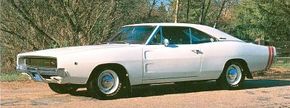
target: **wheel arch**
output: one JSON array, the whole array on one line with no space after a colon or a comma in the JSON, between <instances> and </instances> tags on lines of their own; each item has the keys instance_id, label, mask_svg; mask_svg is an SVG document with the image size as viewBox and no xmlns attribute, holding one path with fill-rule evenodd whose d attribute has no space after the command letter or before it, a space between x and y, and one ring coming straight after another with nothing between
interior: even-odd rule
<instances>
[{"instance_id":1,"label":"wheel arch","mask_svg":"<svg viewBox=\"0 0 290 108\"><path fill-rule=\"evenodd\" d=\"M244 67L242 68L246 70L243 71L246 73L244 73L247 78L252 79L253 79L253 77L248 66L248 64L244 59L238 58L234 58L236 59L231 59L227 61L224 65L224 69L226 65L227 67L228 63L233 62L237 62L242 63L240 64Z\"/></svg>"},{"instance_id":2,"label":"wheel arch","mask_svg":"<svg viewBox=\"0 0 290 108\"><path fill-rule=\"evenodd\" d=\"M130 87L130 81L128 72L126 68L122 65L118 63L105 63L107 64L102 64L95 66L95 67L90 74L88 79L86 83L88 83L98 71L99 73L101 69L107 68L111 69L110 68L121 70L116 72L119 72L116 74L120 74L122 75L121 77L126 80L125 81Z\"/></svg>"}]
</instances>

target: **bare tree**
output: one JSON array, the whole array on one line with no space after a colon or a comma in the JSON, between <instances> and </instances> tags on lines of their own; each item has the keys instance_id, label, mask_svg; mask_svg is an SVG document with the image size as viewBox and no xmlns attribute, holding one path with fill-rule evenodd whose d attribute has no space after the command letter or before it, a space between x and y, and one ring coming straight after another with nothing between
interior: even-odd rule
<instances>
[{"instance_id":1,"label":"bare tree","mask_svg":"<svg viewBox=\"0 0 290 108\"><path fill-rule=\"evenodd\" d=\"M117 30L122 25L137 22L146 15L140 14L142 12L147 13L147 10L141 10L140 7L147 7L146 2L133 0L108 0L110 1L102 0L32 0L1 0L0 9L0 46L3 48L4 56L0 62L4 63L4 67L10 67L10 69L14 69L15 63L15 57L17 53L25 51L37 50L51 48L69 46L82 45L97 44L107 40L111 34Z\"/></svg>"},{"instance_id":2,"label":"bare tree","mask_svg":"<svg viewBox=\"0 0 290 108\"><path fill-rule=\"evenodd\" d=\"M222 0L222 2L220 8L218 12L218 16L217 14L216 18L214 22L214 26L212 27L216 28L218 22L224 9L226 4L228 1L229 0Z\"/></svg>"},{"instance_id":3,"label":"bare tree","mask_svg":"<svg viewBox=\"0 0 290 108\"><path fill-rule=\"evenodd\" d=\"M156 4L156 0L153 0L151 5L149 9L149 11L147 17L148 18L150 18L152 14L152 12Z\"/></svg>"},{"instance_id":4,"label":"bare tree","mask_svg":"<svg viewBox=\"0 0 290 108\"><path fill-rule=\"evenodd\" d=\"M187 0L187 7L186 18L186 22L190 21L189 20L189 16L190 8L190 4L191 0Z\"/></svg>"},{"instance_id":5,"label":"bare tree","mask_svg":"<svg viewBox=\"0 0 290 108\"><path fill-rule=\"evenodd\" d=\"M177 23L178 22L178 18L179 6L179 0L176 0L175 11L174 18L174 22Z\"/></svg>"},{"instance_id":6,"label":"bare tree","mask_svg":"<svg viewBox=\"0 0 290 108\"><path fill-rule=\"evenodd\" d=\"M211 5L211 0L207 0L207 2L206 4L206 0L202 0L200 10L199 23L201 24L205 24L207 13L208 15L208 11Z\"/></svg>"}]
</instances>

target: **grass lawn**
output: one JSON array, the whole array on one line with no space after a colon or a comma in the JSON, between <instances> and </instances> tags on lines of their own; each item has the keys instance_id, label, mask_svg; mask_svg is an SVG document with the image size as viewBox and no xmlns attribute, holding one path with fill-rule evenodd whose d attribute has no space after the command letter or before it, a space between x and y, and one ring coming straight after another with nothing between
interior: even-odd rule
<instances>
[{"instance_id":1,"label":"grass lawn","mask_svg":"<svg viewBox=\"0 0 290 108\"><path fill-rule=\"evenodd\" d=\"M287 63L283 64L273 64L272 67L276 67L283 68L289 70L290 70L290 63Z\"/></svg>"},{"instance_id":2,"label":"grass lawn","mask_svg":"<svg viewBox=\"0 0 290 108\"><path fill-rule=\"evenodd\" d=\"M275 62L272 66L272 67L283 68L287 70L290 70L290 57L277 57L275 60Z\"/></svg>"},{"instance_id":3,"label":"grass lawn","mask_svg":"<svg viewBox=\"0 0 290 108\"><path fill-rule=\"evenodd\" d=\"M22 74L18 72L15 72L3 73L1 71L0 76L0 81L3 82L19 81L29 80L27 79L29 79L28 76Z\"/></svg>"}]
</instances>

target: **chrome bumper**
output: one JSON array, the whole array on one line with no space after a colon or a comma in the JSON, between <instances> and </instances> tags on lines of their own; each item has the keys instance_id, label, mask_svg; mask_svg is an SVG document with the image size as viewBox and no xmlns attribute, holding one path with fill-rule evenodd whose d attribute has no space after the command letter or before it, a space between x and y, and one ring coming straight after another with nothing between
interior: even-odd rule
<instances>
[{"instance_id":1,"label":"chrome bumper","mask_svg":"<svg viewBox=\"0 0 290 108\"><path fill-rule=\"evenodd\" d=\"M55 83L63 84L68 83L67 80L69 77L68 71L67 73L64 68L43 68L27 67L23 67L17 66L17 71L27 75L33 80L37 82Z\"/></svg>"}]
</instances>

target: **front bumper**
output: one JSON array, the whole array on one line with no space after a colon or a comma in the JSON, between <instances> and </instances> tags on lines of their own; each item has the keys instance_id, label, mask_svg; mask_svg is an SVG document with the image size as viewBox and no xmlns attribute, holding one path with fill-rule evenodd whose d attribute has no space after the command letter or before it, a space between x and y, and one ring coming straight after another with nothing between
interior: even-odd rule
<instances>
[{"instance_id":1,"label":"front bumper","mask_svg":"<svg viewBox=\"0 0 290 108\"><path fill-rule=\"evenodd\" d=\"M70 77L68 72L63 68L41 68L31 67L17 66L17 71L27 75L33 80L37 82L53 83L64 84L68 83L68 81L69 77Z\"/></svg>"}]
</instances>

